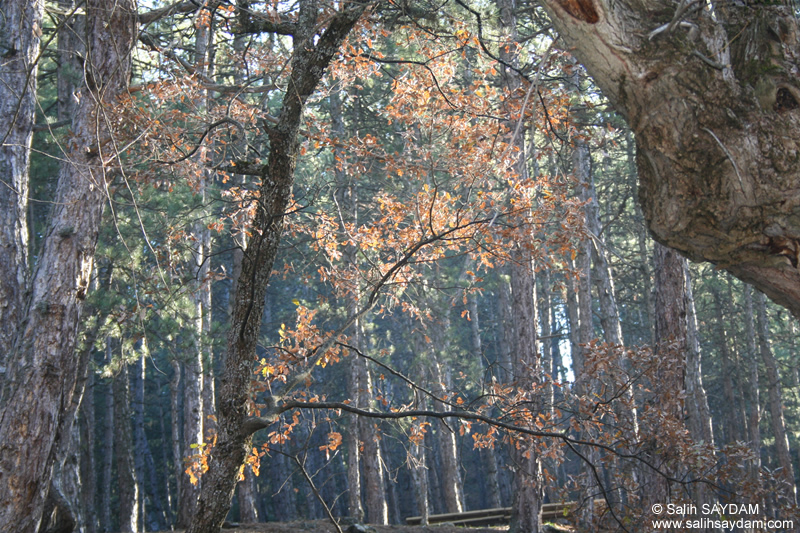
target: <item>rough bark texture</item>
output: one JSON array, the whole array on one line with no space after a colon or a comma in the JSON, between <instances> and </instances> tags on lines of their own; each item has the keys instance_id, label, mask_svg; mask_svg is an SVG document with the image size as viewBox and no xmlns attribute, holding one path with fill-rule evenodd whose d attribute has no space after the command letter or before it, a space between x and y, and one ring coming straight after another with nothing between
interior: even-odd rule
<instances>
[{"instance_id":1,"label":"rough bark texture","mask_svg":"<svg viewBox=\"0 0 800 533\"><path fill-rule=\"evenodd\" d=\"M81 101L74 115L68 162L62 166L43 247L33 279L24 324L9 360L7 379L3 387L0 420L0 531L10 532L35 532L42 517L44 501L51 480L54 442L63 422L63 414L71 402L76 382L81 370L73 353L81 310L93 270L93 258L105 195L106 169L114 164L114 157L98 139L110 136L103 107L114 103L118 95L126 89L129 77L130 51L136 36L136 9L134 1L120 0L110 10L105 2L91 0L86 3L88 85L83 88ZM38 32L37 28L23 25L23 31Z\"/></svg>"},{"instance_id":2,"label":"rough bark texture","mask_svg":"<svg viewBox=\"0 0 800 533\"><path fill-rule=\"evenodd\" d=\"M0 116L5 118L0 130L0 368L0 378L5 370L7 354L12 350L22 318L24 298L28 277L28 232L27 223L28 171L34 119L38 57L44 1L12 0L1 6L3 20L0 29L0 88Z\"/></svg>"},{"instance_id":3,"label":"rough bark texture","mask_svg":"<svg viewBox=\"0 0 800 533\"><path fill-rule=\"evenodd\" d=\"M800 199L800 175L798 165L800 106L798 27L790 4L714 3L590 0L543 0L566 47L575 54L615 106L625 116L636 135L641 204L648 226L657 240L696 260L708 260L757 287L800 317Z\"/></svg>"},{"instance_id":4,"label":"rough bark texture","mask_svg":"<svg viewBox=\"0 0 800 533\"><path fill-rule=\"evenodd\" d=\"M511 267L512 303L512 312L516 320L514 329L515 335L513 369L514 379L520 390L527 391L525 401L530 403L533 413L542 408L539 386L541 382L541 360L538 350L536 301L535 296L535 279L533 266L529 252L522 250ZM534 440L522 438L511 451L516 467L514 485L510 531L514 533L538 533L541 528L540 514L543 497L541 462Z\"/></svg>"},{"instance_id":5,"label":"rough bark texture","mask_svg":"<svg viewBox=\"0 0 800 533\"><path fill-rule=\"evenodd\" d=\"M251 446L251 435L254 430L245 423L250 415L247 407L250 396L250 382L263 313L266 290L280 241L284 216L290 198L296 161L300 146L298 134L305 102L314 91L325 69L339 49L342 42L365 9L365 4L349 6L333 16L321 36L315 40L319 14L315 2L301 2L295 30L290 78L277 123L267 129L270 142L270 154L262 175L258 208L251 224L252 237L244 254L234 300L224 370L220 380L217 442L209 461L209 470L204 476L198 504L198 511L188 529L187 533L218 533L229 510L240 468Z\"/></svg>"}]
</instances>

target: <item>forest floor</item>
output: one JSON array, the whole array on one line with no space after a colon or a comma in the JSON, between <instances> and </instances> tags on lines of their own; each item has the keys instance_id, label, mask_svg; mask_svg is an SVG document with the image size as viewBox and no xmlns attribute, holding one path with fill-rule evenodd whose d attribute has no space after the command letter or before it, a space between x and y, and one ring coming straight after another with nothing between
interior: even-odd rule
<instances>
[{"instance_id":1,"label":"forest floor","mask_svg":"<svg viewBox=\"0 0 800 533\"><path fill-rule=\"evenodd\" d=\"M229 525L222 531L234 533L338 533L330 522L326 520L308 520L310 521L274 522L251 524ZM341 527L344 533L477 533L499 533L508 531L508 527L474 528L461 527L450 524L438 524L430 526L413 526L399 525L377 526L369 525L356 528ZM552 525L548 524L542 533L575 533L574 529L567 526ZM170 533L183 533L182 529Z\"/></svg>"}]
</instances>

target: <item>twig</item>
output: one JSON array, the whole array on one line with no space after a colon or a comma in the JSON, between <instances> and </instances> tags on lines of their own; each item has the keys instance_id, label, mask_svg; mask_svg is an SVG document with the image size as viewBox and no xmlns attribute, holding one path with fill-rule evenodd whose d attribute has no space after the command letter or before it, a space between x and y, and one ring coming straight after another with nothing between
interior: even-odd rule
<instances>
[{"instance_id":1,"label":"twig","mask_svg":"<svg viewBox=\"0 0 800 533\"><path fill-rule=\"evenodd\" d=\"M308 483L312 491L323 507L329 519L336 529L338 533L343 533L342 529L337 521L333 516L329 507L315 485L312 478L308 473L303 464L297 456L292 456L295 462Z\"/></svg>"}]
</instances>

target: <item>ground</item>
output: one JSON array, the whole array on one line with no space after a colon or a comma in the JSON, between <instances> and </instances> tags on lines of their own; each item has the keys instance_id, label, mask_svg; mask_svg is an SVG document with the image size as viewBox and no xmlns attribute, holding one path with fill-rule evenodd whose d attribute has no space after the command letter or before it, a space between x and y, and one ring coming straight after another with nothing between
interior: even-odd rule
<instances>
[{"instance_id":1,"label":"ground","mask_svg":"<svg viewBox=\"0 0 800 533\"><path fill-rule=\"evenodd\" d=\"M228 529L223 529L223 532L229 531L233 533L338 533L329 521L318 520L314 521L276 522L237 525ZM508 527L482 528L470 528L458 527L451 524L439 524L431 526L402 526L398 525L384 526L358 526L350 529L350 533L504 533L508 531ZM562 526L546 526L545 533L573 533L575 530ZM342 526L343 533L348 533L348 526ZM183 533L182 529L170 533Z\"/></svg>"}]
</instances>

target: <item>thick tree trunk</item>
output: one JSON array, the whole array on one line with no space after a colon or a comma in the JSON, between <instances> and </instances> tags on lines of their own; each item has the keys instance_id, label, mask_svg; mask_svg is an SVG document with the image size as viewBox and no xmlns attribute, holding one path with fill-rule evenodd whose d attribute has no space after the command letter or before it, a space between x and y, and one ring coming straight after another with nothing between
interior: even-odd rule
<instances>
[{"instance_id":1,"label":"thick tree trunk","mask_svg":"<svg viewBox=\"0 0 800 533\"><path fill-rule=\"evenodd\" d=\"M567 48L578 57L615 107L625 116L636 135L641 204L649 227L657 240L694 259L710 261L753 284L798 316L800 312L800 202L786 192L800 190L800 174L796 163L800 125L800 86L796 83L800 57L798 24L791 5L735 3L704 4L598 0L544 0L544 4Z\"/></svg>"},{"instance_id":2,"label":"thick tree trunk","mask_svg":"<svg viewBox=\"0 0 800 533\"><path fill-rule=\"evenodd\" d=\"M251 447L251 434L258 428L247 425L252 371L264 308L266 290L280 241L284 218L291 194L297 157L300 149L298 134L305 102L316 88L327 66L337 52L342 42L365 9L363 4L349 5L333 15L321 36L315 38L319 14L314 2L301 2L294 35L294 48L290 65L291 74L277 124L269 127L270 153L266 166L262 169L262 179L255 216L251 224L252 238L244 255L234 301L223 375L220 380L217 443L211 455L200 493L197 512L186 533L217 533L227 515L238 477L238 471Z\"/></svg>"},{"instance_id":3,"label":"thick tree trunk","mask_svg":"<svg viewBox=\"0 0 800 533\"><path fill-rule=\"evenodd\" d=\"M129 0L116 1L112 10L98 0L88 0L86 4L87 48L86 66L92 82L83 89L81 101L74 115L68 161L61 169L48 227L33 279L25 322L8 362L8 372L2 395L0 421L0 530L11 533L35 531L42 517L44 502L51 478L54 440L62 424L64 408L71 403L76 381L82 372L73 353L82 306L92 276L94 254L105 197L106 170L114 165L115 154L106 152L108 132L102 106L111 106L128 84L131 51L137 34L136 4ZM20 30L35 33L42 30L20 22Z\"/></svg>"},{"instance_id":4,"label":"thick tree trunk","mask_svg":"<svg viewBox=\"0 0 800 533\"><path fill-rule=\"evenodd\" d=\"M41 34L44 1L10 0L2 8L3 28L0 38L0 88L0 116L5 118L0 130L0 385L7 366L6 358L12 351L24 313L24 297L29 276L27 211L28 207L28 176L33 126L35 121L35 110L39 47Z\"/></svg>"}]
</instances>

